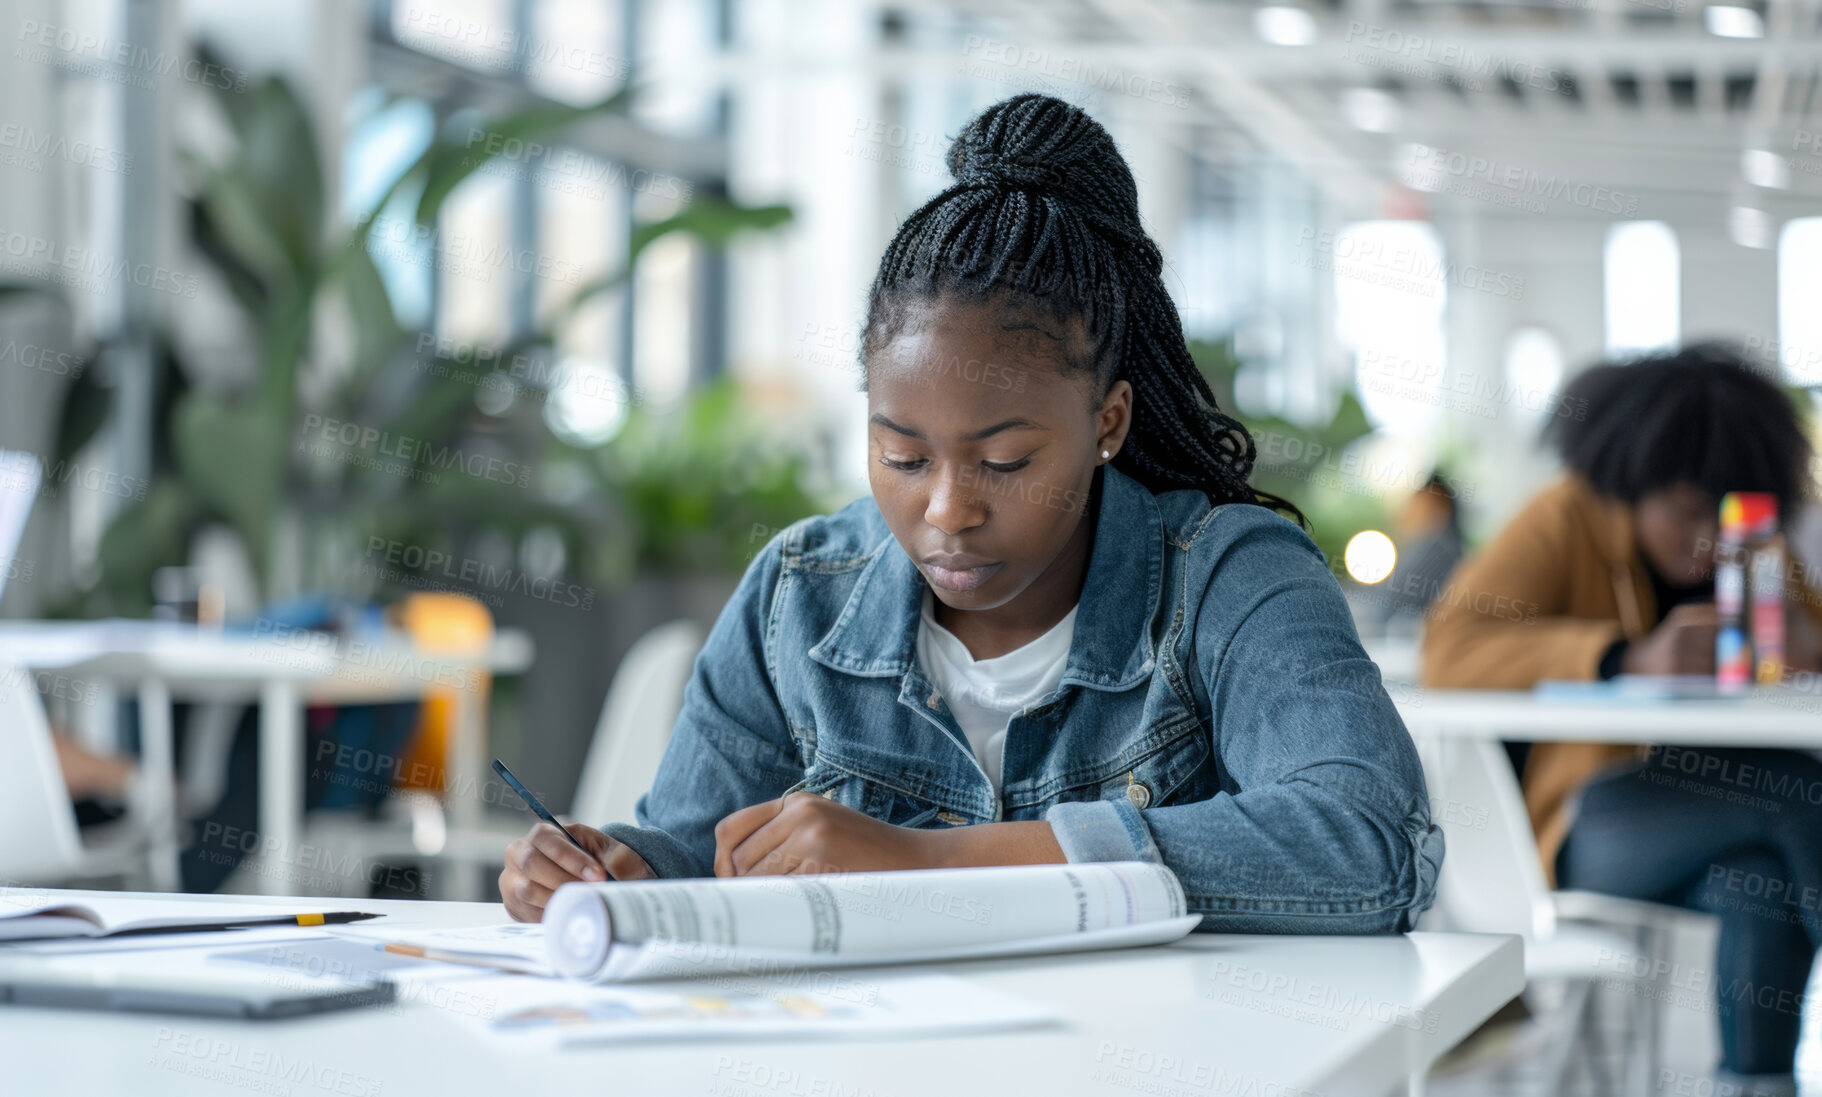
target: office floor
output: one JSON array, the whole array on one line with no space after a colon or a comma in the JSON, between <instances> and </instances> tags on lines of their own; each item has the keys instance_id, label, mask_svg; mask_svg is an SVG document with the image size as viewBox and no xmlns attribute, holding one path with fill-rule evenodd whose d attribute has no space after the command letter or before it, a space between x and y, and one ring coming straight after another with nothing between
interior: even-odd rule
<instances>
[{"instance_id":1,"label":"office floor","mask_svg":"<svg viewBox=\"0 0 1822 1097\"><path fill-rule=\"evenodd\" d=\"M1717 1092L1699 1081L1711 1077L1716 1058L1712 1018L1690 1010L1671 1010L1665 1020L1661 1059L1643 1085L1626 1077L1629 1041L1621 990L1603 989L1596 1001L1592 1038L1584 1038L1576 1047L1558 1086L1552 1054L1569 1035L1563 1016L1539 1005L1537 1016L1482 1035L1454 1059L1445 1061L1431 1077L1426 1097L1610 1097L1623 1093ZM1531 992L1527 999L1551 999L1549 992ZM1679 1090L1677 1080L1688 1079L1688 1084Z\"/></svg>"},{"instance_id":2,"label":"office floor","mask_svg":"<svg viewBox=\"0 0 1822 1097\"><path fill-rule=\"evenodd\" d=\"M1663 1011L1659 1061L1643 1084L1623 1076L1628 1039L1624 995L1647 989L1648 985L1628 988L1621 984L1601 989L1595 1003L1597 1036L1579 1047L1559 1089L1550 1076L1549 1052L1564 1035L1561 1017L1549 1013L1551 995L1547 990L1527 992L1527 1000L1536 1003L1538 1017L1477 1037L1454 1058L1445 1060L1429 1081L1427 1097L1515 1097L1547 1094L1565 1097L1607 1097L1617 1093L1714 1094L1725 1092L1710 1085L1719 1055L1715 1014L1705 1009L1669 1005ZM1806 1010L1798 1056L1798 1080L1801 1094L1822 1093L1822 1012ZM1710 932L1680 937L1670 958L1678 971L1712 970L1715 941Z\"/></svg>"}]
</instances>

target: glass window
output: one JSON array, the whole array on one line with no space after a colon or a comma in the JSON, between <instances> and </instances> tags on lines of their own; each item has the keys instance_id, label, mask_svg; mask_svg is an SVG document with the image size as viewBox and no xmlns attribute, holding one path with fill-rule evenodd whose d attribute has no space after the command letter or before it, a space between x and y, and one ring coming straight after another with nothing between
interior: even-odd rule
<instances>
[{"instance_id":1,"label":"glass window","mask_svg":"<svg viewBox=\"0 0 1822 1097\"><path fill-rule=\"evenodd\" d=\"M370 253L391 297L400 323L421 328L429 325L431 282L429 272L432 250L428 233L415 232L412 220L418 198L416 191L399 195L381 212L373 209L386 190L427 148L436 125L432 109L421 101L401 100L368 112L350 128L343 164L343 216L350 224L377 212L378 217L370 235ZM378 88L372 88L373 101L383 98Z\"/></svg>"},{"instance_id":2,"label":"glass window","mask_svg":"<svg viewBox=\"0 0 1822 1097\"><path fill-rule=\"evenodd\" d=\"M618 269L625 262L627 193L622 184L630 175L618 166L574 150L558 148L551 155L552 166L536 175L534 191L539 212L539 252L547 261L548 275L536 282L537 317L540 324L547 323L586 284ZM561 329L560 349L609 357L617 346L604 303L617 297L612 293L601 295Z\"/></svg>"},{"instance_id":3,"label":"glass window","mask_svg":"<svg viewBox=\"0 0 1822 1097\"><path fill-rule=\"evenodd\" d=\"M1780 233L1778 261L1778 343L1774 355L1782 364L1785 377L1792 383L1802 385L1822 385L1822 230L1822 217L1807 217L1787 222Z\"/></svg>"},{"instance_id":4,"label":"glass window","mask_svg":"<svg viewBox=\"0 0 1822 1097\"><path fill-rule=\"evenodd\" d=\"M436 55L480 72L498 73L513 69L517 60L517 46L512 17L513 0L412 0L391 4L392 33L399 42L421 52Z\"/></svg>"},{"instance_id":5,"label":"glass window","mask_svg":"<svg viewBox=\"0 0 1822 1097\"><path fill-rule=\"evenodd\" d=\"M512 246L511 192L514 180L508 175L476 172L453 191L443 206L434 257L437 279L437 336L463 343L498 346L506 340L510 330L509 304L515 264L536 259L518 254Z\"/></svg>"},{"instance_id":6,"label":"glass window","mask_svg":"<svg viewBox=\"0 0 1822 1097\"><path fill-rule=\"evenodd\" d=\"M553 154L555 167L535 190L539 204L539 252L548 262L550 276L536 280L537 323L546 326L583 286L622 267L626 248L626 172L617 166L572 150L558 149ZM625 297L622 289L601 294L556 327L557 366L548 385L546 417L561 436L578 444L597 444L612 436L623 419L628 396L618 370Z\"/></svg>"},{"instance_id":7,"label":"glass window","mask_svg":"<svg viewBox=\"0 0 1822 1097\"><path fill-rule=\"evenodd\" d=\"M1177 240L1165 272L1166 285L1176 302L1187 337L1214 341L1233 331L1247 297L1236 265L1241 244L1236 235L1234 202L1229 186L1203 159L1194 157L1191 162L1190 212L1177 233Z\"/></svg>"},{"instance_id":8,"label":"glass window","mask_svg":"<svg viewBox=\"0 0 1822 1097\"><path fill-rule=\"evenodd\" d=\"M634 330L633 375L635 387L642 399L661 409L683 398L689 384L692 347L690 337L693 283L699 245L695 240L675 233L660 239L642 252L635 273L635 298L638 320Z\"/></svg>"},{"instance_id":9,"label":"glass window","mask_svg":"<svg viewBox=\"0 0 1822 1097\"><path fill-rule=\"evenodd\" d=\"M663 72L700 64L702 59L718 52L719 16L710 0L665 0L642 4L639 9L638 40L634 66L641 71ZM711 132L717 122L719 89L714 81L670 78L652 87L650 94L642 94L634 110L635 117L656 129L672 134L699 136Z\"/></svg>"},{"instance_id":10,"label":"glass window","mask_svg":"<svg viewBox=\"0 0 1822 1097\"><path fill-rule=\"evenodd\" d=\"M1622 356L1675 348L1680 338L1680 270L1678 242L1673 230L1662 221L1632 221L1612 225L1607 232L1604 261L1605 299L1605 348L1608 356Z\"/></svg>"},{"instance_id":11,"label":"glass window","mask_svg":"<svg viewBox=\"0 0 1822 1097\"><path fill-rule=\"evenodd\" d=\"M1413 221L1391 220L1355 223L1334 234L1330 259L1333 269L1338 341L1354 353L1356 386L1369 421L1391 434L1412 434L1423 431L1436 419L1441 403L1438 396L1445 365L1443 317L1446 299L1442 242L1430 224Z\"/></svg>"},{"instance_id":12,"label":"glass window","mask_svg":"<svg viewBox=\"0 0 1822 1097\"><path fill-rule=\"evenodd\" d=\"M624 23L621 4L608 0L588 0L582 4L569 0L539 0L530 11L530 39L527 44L524 73L528 86L553 98L572 103L592 103L605 97L625 82L630 68L621 34Z\"/></svg>"},{"instance_id":13,"label":"glass window","mask_svg":"<svg viewBox=\"0 0 1822 1097\"><path fill-rule=\"evenodd\" d=\"M1510 406L1539 417L1555 414L1558 408L1558 393L1565 371L1565 356L1560 341L1548 330L1534 325L1516 328L1507 338L1504 350L1504 370Z\"/></svg>"}]
</instances>

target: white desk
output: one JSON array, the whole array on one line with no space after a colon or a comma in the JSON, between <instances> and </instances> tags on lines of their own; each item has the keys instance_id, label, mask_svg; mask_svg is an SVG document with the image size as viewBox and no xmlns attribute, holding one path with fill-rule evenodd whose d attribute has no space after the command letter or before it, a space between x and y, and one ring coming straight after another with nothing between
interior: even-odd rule
<instances>
[{"instance_id":1,"label":"white desk","mask_svg":"<svg viewBox=\"0 0 1822 1097\"><path fill-rule=\"evenodd\" d=\"M0 623L0 664L55 671L75 679L136 689L140 705L141 763L148 794L151 875L156 886L173 891L178 887L176 811L169 794L174 782L172 700L257 702L260 710L260 841L277 850L299 850L304 827L303 706L419 700L433 687L455 685L447 780L447 810L456 831L479 831L486 806L478 792L486 778L485 714L478 685L482 673L517 673L530 665L531 640L516 629L497 633L489 650L470 656L424 652L398 632L336 640L324 634L293 632L263 635L174 624L129 621ZM449 875L451 894L480 894L479 865L458 860ZM260 876L261 890L286 891L281 875Z\"/></svg>"},{"instance_id":2,"label":"white desk","mask_svg":"<svg viewBox=\"0 0 1822 1097\"><path fill-rule=\"evenodd\" d=\"M1759 688L1739 698L1710 700L1571 701L1539 698L1529 691L1471 690L1434 690L1394 691L1394 697L1407 727L1415 738L1489 738L1529 741L1567 741L1753 747L1822 748L1822 693L1785 688Z\"/></svg>"},{"instance_id":3,"label":"white desk","mask_svg":"<svg viewBox=\"0 0 1822 1097\"><path fill-rule=\"evenodd\" d=\"M75 1012L0 1006L0 1066L9 1094L191 1095L227 1086L270 1093L271 1076L231 1068L208 1084L163 1066L176 1030L194 1047L224 1049L227 1061L281 1060L360 1088L290 1086L290 1093L412 1094L716 1094L791 1097L802 1094L926 1097L931 1094L1134 1094L1370 1095L1397 1092L1523 988L1522 943L1512 936L1415 933L1400 937L1260 937L1196 934L1169 947L930 965L934 969L1054 1006L1067 1017L1066 1027L966 1038L784 1043L759 1041L667 1044L514 1054L473 1038L462 1019L421 1001L382 1011L350 1011L291 1021L253 1023L170 1016ZM356 908L453 926L504 922L499 905L361 900ZM244 897L189 896L195 903L250 901ZM852 978L893 969L842 969Z\"/></svg>"}]
</instances>

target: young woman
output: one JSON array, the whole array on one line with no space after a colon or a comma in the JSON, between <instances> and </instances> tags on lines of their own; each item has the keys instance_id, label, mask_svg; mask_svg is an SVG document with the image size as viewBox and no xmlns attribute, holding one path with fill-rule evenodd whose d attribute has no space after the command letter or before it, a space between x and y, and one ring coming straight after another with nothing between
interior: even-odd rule
<instances>
[{"instance_id":1,"label":"young woman","mask_svg":"<svg viewBox=\"0 0 1822 1097\"><path fill-rule=\"evenodd\" d=\"M661 767L632 824L572 828L599 855L599 867L545 826L510 846L500 888L514 918L536 919L556 886L576 879L703 876L1144 859L1172 867L1206 930L1345 933L1406 930L1429 904L1443 852L1412 743L1355 633L1339 587L1310 540L1247 483L1255 448L1243 426L1220 411L1191 358L1161 277L1161 253L1141 228L1132 175L1106 130L1078 109L1054 98L1024 94L992 106L963 129L947 156L956 181L905 220L887 250L871 291L863 352L869 411L871 497L785 530L754 562L706 642Z\"/></svg>"},{"instance_id":2,"label":"young woman","mask_svg":"<svg viewBox=\"0 0 1822 1097\"><path fill-rule=\"evenodd\" d=\"M1567 389L1566 404L1585 413L1553 420L1550 434L1568 470L1453 576L1431 611L1424 639L1424 684L1435 687L1528 688L1540 680L1609 678L1619 674L1713 674L1715 667L1714 557L1720 495L1733 490L1771 492L1787 522L1805 498L1811 454L1795 408L1783 392L1722 346L1697 346L1676 354L1590 368ZM1728 727L1716 726L1715 748L1645 748L1587 743L1536 743L1522 764L1522 787L1547 876L1562 886L1687 906L1720 914L1722 928L1714 980L1726 1070L1738 1094L1788 1090L1807 972L1822 937L1822 773L1822 761L1800 752L1727 748ZM1815 669L1822 596L1798 581L1786 606L1787 656L1793 668ZM1787 908L1752 900L1784 886L1811 899Z\"/></svg>"}]
</instances>

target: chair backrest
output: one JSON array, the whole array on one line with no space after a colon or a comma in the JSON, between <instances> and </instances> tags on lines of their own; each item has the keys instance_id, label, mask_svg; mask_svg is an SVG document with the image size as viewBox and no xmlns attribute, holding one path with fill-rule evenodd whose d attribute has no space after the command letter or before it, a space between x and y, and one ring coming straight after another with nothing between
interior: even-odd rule
<instances>
[{"instance_id":1,"label":"chair backrest","mask_svg":"<svg viewBox=\"0 0 1822 1097\"><path fill-rule=\"evenodd\" d=\"M1517 933L1532 941L1547 941L1555 932L1556 912L1539 860L1535 838L1509 758L1499 742L1491 739L1421 737L1416 741L1430 795L1433 820L1444 828L1446 851L1438 883L1437 908L1442 928L1455 931Z\"/></svg>"},{"instance_id":2,"label":"chair backrest","mask_svg":"<svg viewBox=\"0 0 1822 1097\"><path fill-rule=\"evenodd\" d=\"M0 594L4 593L7 579L12 572L11 566L38 490L41 473L40 465L33 455L15 451L0 450Z\"/></svg>"},{"instance_id":3,"label":"chair backrest","mask_svg":"<svg viewBox=\"0 0 1822 1097\"><path fill-rule=\"evenodd\" d=\"M684 690L707 634L700 624L691 620L677 620L657 627L639 639L626 653L611 683L583 769L570 814L575 821L596 826L609 821L632 821L635 802L650 788L682 706Z\"/></svg>"},{"instance_id":4,"label":"chair backrest","mask_svg":"<svg viewBox=\"0 0 1822 1097\"><path fill-rule=\"evenodd\" d=\"M55 880L77 866L83 854L76 826L73 805L59 765L41 702L29 672L17 667L0 665L0 885Z\"/></svg>"}]
</instances>

